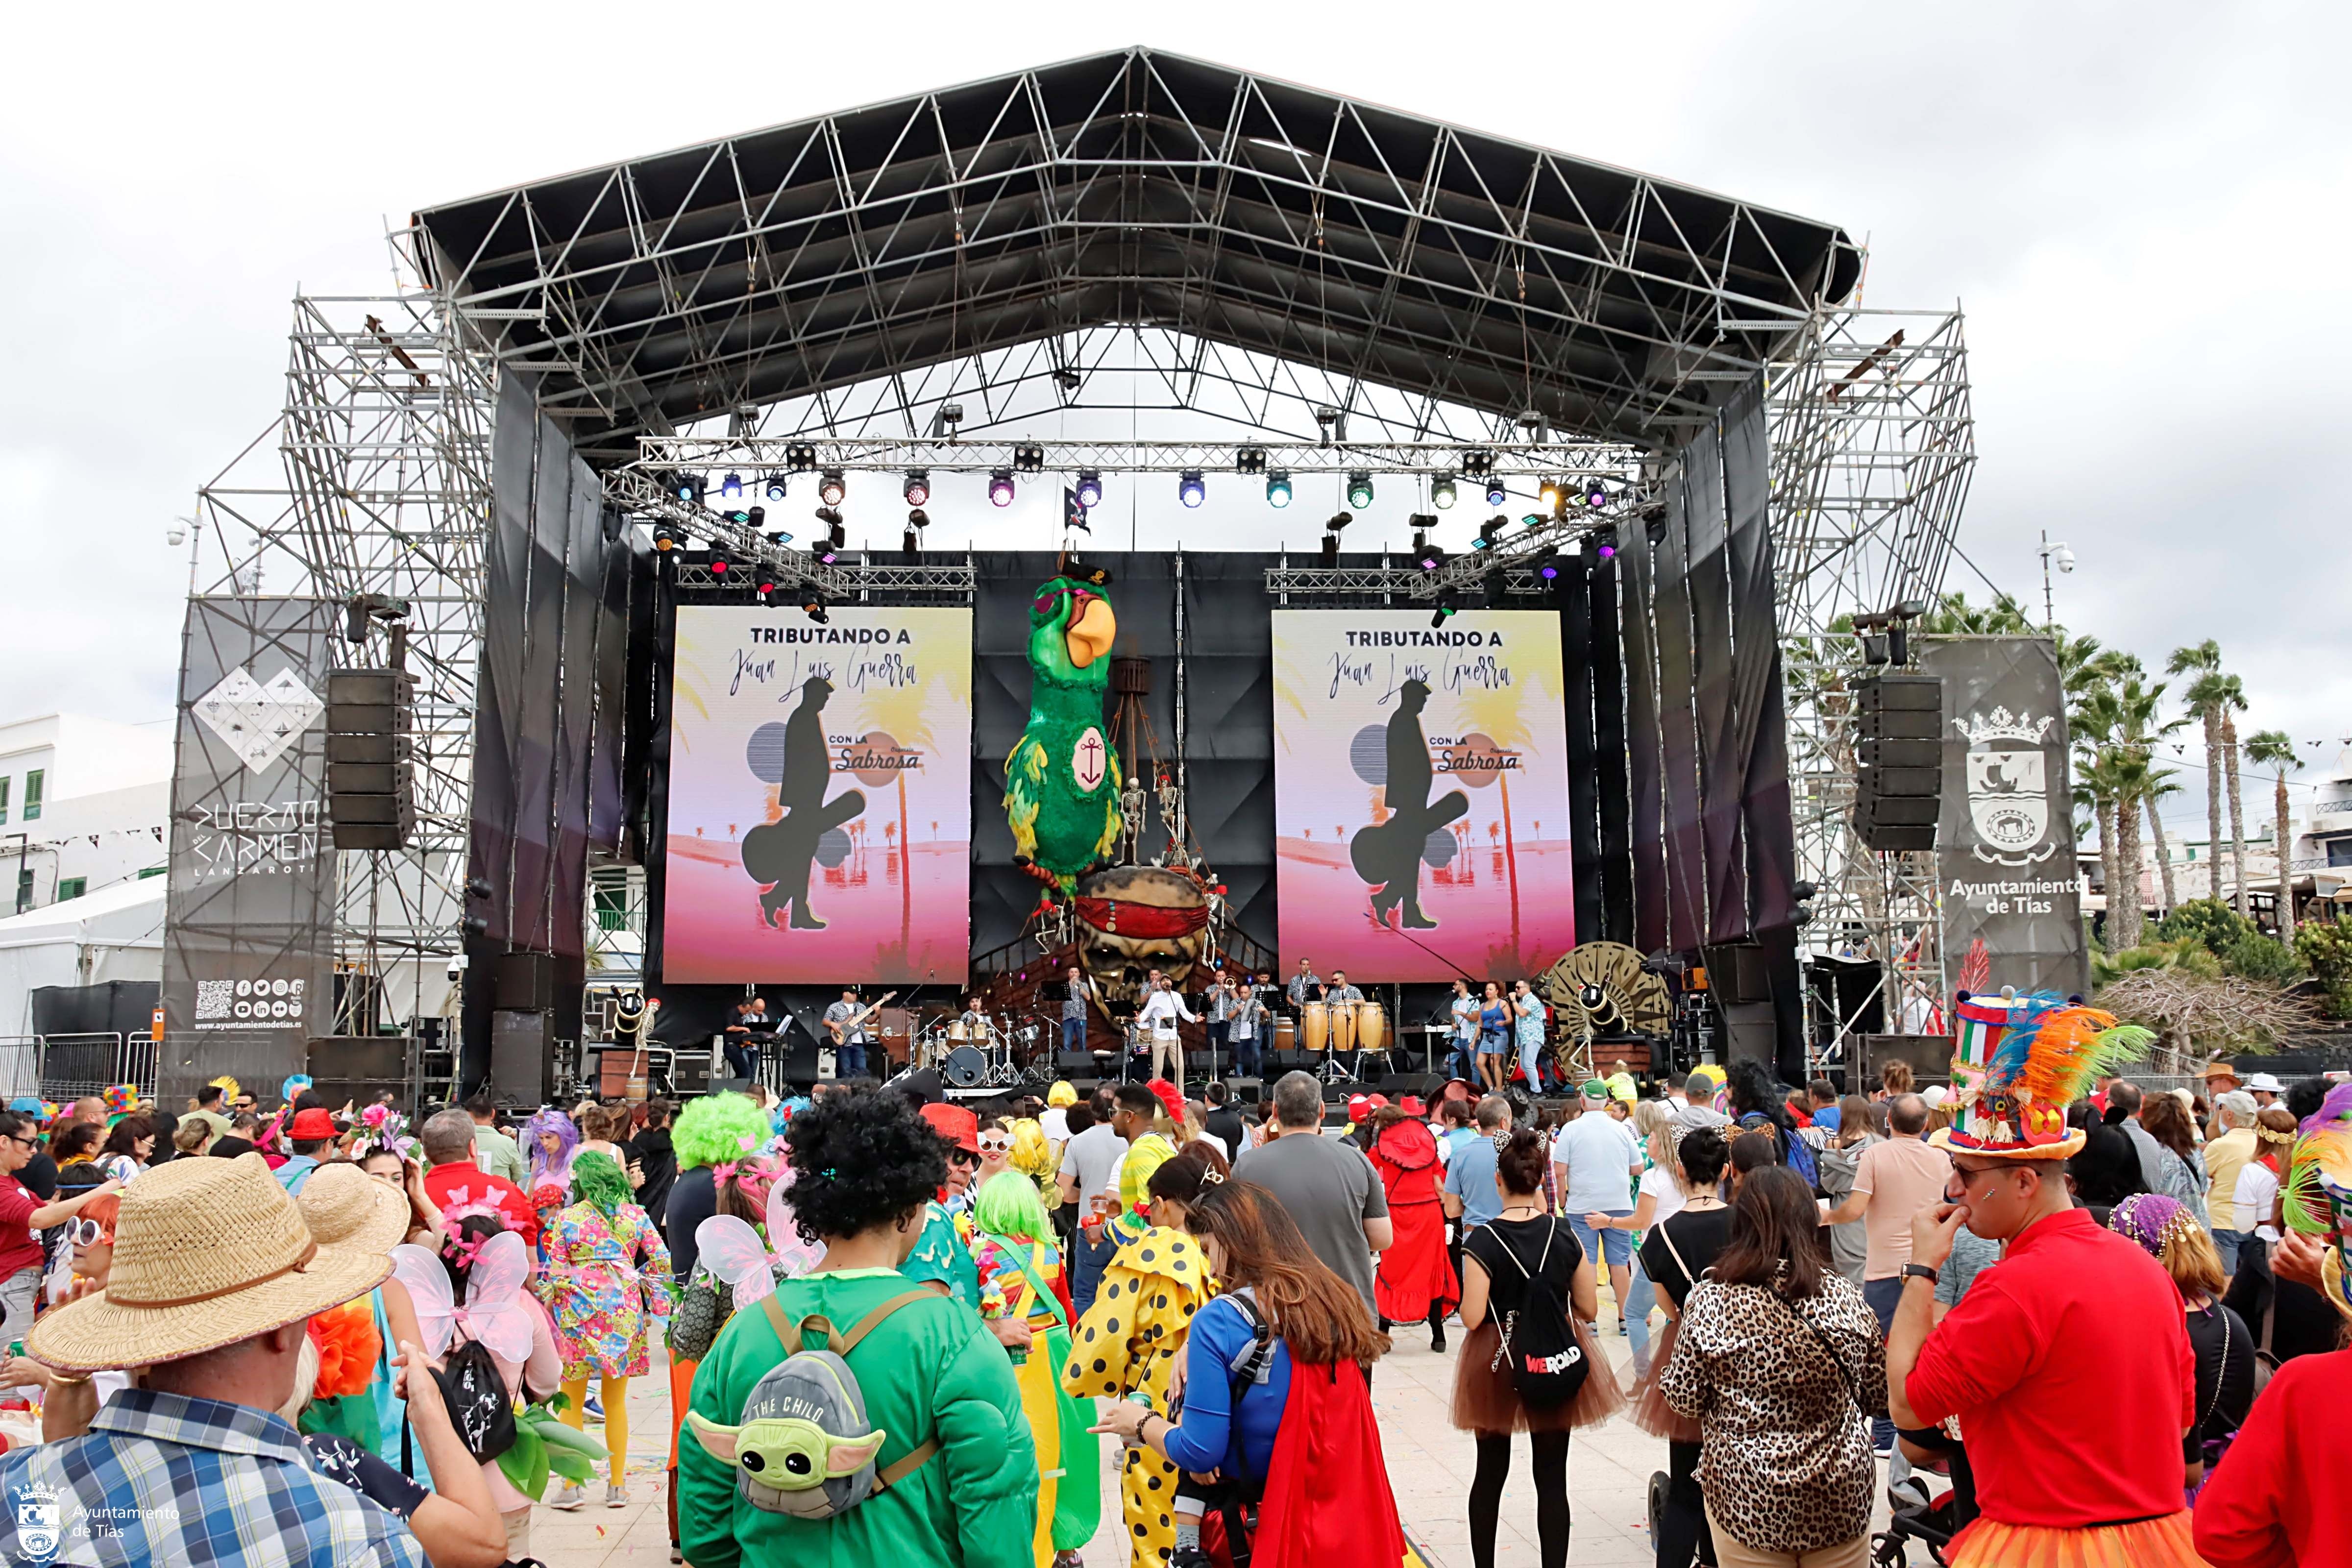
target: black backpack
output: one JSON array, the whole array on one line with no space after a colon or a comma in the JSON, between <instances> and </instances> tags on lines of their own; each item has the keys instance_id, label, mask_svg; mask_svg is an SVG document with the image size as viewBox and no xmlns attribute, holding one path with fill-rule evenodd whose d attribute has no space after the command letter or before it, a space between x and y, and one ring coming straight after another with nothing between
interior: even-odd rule
<instances>
[{"instance_id":1,"label":"black backpack","mask_svg":"<svg viewBox=\"0 0 2352 1568\"><path fill-rule=\"evenodd\" d=\"M1547 1270L1549 1251L1560 1227L1554 1218L1536 1269L1529 1270L1500 1232L1492 1232L1496 1242L1524 1278L1525 1289L1520 1308L1498 1320L1501 1341L1491 1370L1507 1362L1516 1391L1525 1405L1551 1408L1576 1396L1591 1370L1590 1361L1577 1341L1565 1300Z\"/></svg>"},{"instance_id":2,"label":"black backpack","mask_svg":"<svg viewBox=\"0 0 2352 1568\"><path fill-rule=\"evenodd\" d=\"M443 1402L470 1456L478 1462L491 1462L512 1447L518 1436L512 1404L504 1380L488 1350L475 1341L451 1347L441 1370L435 1374L441 1386Z\"/></svg>"}]
</instances>

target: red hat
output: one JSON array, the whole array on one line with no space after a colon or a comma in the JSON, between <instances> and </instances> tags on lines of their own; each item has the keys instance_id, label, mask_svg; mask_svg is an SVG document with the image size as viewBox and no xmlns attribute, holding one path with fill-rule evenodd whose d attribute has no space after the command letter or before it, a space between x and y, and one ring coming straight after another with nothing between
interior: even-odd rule
<instances>
[{"instance_id":1,"label":"red hat","mask_svg":"<svg viewBox=\"0 0 2352 1568\"><path fill-rule=\"evenodd\" d=\"M1153 1079L1147 1086L1159 1100L1171 1121L1181 1125L1184 1116L1184 1101L1181 1091L1171 1082L1163 1079Z\"/></svg>"},{"instance_id":2,"label":"red hat","mask_svg":"<svg viewBox=\"0 0 2352 1568\"><path fill-rule=\"evenodd\" d=\"M977 1153L977 1117L971 1110L950 1104L940 1103L921 1106L919 1114L940 1137L954 1146L969 1152Z\"/></svg>"},{"instance_id":3,"label":"red hat","mask_svg":"<svg viewBox=\"0 0 2352 1568\"><path fill-rule=\"evenodd\" d=\"M331 1113L323 1108L310 1107L298 1112L288 1128L287 1136L291 1142L330 1141L338 1134Z\"/></svg>"},{"instance_id":4,"label":"red hat","mask_svg":"<svg viewBox=\"0 0 2352 1568\"><path fill-rule=\"evenodd\" d=\"M1370 1104L1371 1109L1376 1111L1388 1107L1391 1103L1383 1094L1375 1093L1370 1096Z\"/></svg>"},{"instance_id":5,"label":"red hat","mask_svg":"<svg viewBox=\"0 0 2352 1568\"><path fill-rule=\"evenodd\" d=\"M1475 1098L1468 1083L1462 1079L1456 1078L1448 1081L1442 1089L1439 1097L1441 1100L1467 1100Z\"/></svg>"},{"instance_id":6,"label":"red hat","mask_svg":"<svg viewBox=\"0 0 2352 1568\"><path fill-rule=\"evenodd\" d=\"M1360 1093L1349 1097L1347 1102L1348 1116L1351 1122L1363 1122L1371 1110L1370 1097Z\"/></svg>"},{"instance_id":7,"label":"red hat","mask_svg":"<svg viewBox=\"0 0 2352 1568\"><path fill-rule=\"evenodd\" d=\"M1427 1114L1427 1107L1419 1096L1406 1095L1399 1101L1399 1109L1409 1117L1421 1118Z\"/></svg>"}]
</instances>

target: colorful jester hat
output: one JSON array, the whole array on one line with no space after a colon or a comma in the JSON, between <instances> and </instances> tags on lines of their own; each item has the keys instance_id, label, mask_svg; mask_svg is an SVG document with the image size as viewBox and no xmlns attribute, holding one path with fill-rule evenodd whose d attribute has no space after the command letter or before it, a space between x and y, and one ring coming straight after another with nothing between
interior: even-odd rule
<instances>
[{"instance_id":1,"label":"colorful jester hat","mask_svg":"<svg viewBox=\"0 0 2352 1568\"><path fill-rule=\"evenodd\" d=\"M1068 895L1077 878L1113 852L1120 829L1120 771L1107 737L1104 706L1116 621L1103 591L1105 574L1066 574L1039 585L1033 598L1028 654L1033 679L1029 723L1006 761L1006 810L1018 859Z\"/></svg>"},{"instance_id":2,"label":"colorful jester hat","mask_svg":"<svg viewBox=\"0 0 2352 1568\"><path fill-rule=\"evenodd\" d=\"M2154 1034L2137 1026L2120 1025L2113 1016L2046 992L2020 996L2006 989L1997 996L1958 993L1955 1012L1958 1041L1950 1070L1958 1109L1952 1125L1934 1134L1929 1142L1954 1151L2013 1159L2059 1159L2079 1152L2086 1135L2067 1126L2067 1107L2085 1095L2097 1077L2144 1057Z\"/></svg>"},{"instance_id":3,"label":"colorful jester hat","mask_svg":"<svg viewBox=\"0 0 2352 1568\"><path fill-rule=\"evenodd\" d=\"M2326 1239L2328 1248L2322 1276L2327 1293L2341 1313L2352 1318L2352 1300L2347 1300L2344 1275L2352 1263L2352 1083L2335 1087L2314 1115L2303 1121L2291 1153L2283 1191L2284 1218L2290 1229Z\"/></svg>"}]
</instances>

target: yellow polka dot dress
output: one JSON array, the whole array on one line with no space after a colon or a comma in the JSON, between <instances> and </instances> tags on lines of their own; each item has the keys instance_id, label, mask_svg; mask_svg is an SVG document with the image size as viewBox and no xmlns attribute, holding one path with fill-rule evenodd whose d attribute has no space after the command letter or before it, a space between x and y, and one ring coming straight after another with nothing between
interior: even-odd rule
<instances>
[{"instance_id":1,"label":"yellow polka dot dress","mask_svg":"<svg viewBox=\"0 0 2352 1568\"><path fill-rule=\"evenodd\" d=\"M1213 1294L1203 1254L1190 1236L1155 1226L1119 1249L1108 1265L1093 1304L1074 1331L1071 1357L1061 1376L1065 1391L1077 1397L1142 1395L1151 1411L1170 1414L1170 1383L1184 1349L1192 1317ZM1160 1564L1168 1562L1174 1545L1171 1503L1177 1476L1173 1466L1146 1447L1125 1453L1121 1484L1123 1523L1137 1564Z\"/></svg>"}]
</instances>

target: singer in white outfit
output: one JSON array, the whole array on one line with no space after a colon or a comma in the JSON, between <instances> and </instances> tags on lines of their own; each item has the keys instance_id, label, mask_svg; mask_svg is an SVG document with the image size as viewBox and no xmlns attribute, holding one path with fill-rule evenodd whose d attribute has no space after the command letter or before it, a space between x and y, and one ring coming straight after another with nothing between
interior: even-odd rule
<instances>
[{"instance_id":1,"label":"singer in white outfit","mask_svg":"<svg viewBox=\"0 0 2352 1568\"><path fill-rule=\"evenodd\" d=\"M1164 975L1139 1011L1139 1021L1151 1034L1153 1076L1169 1078L1181 1092L1183 1086L1183 1065L1178 1021L1193 1021L1195 1017ZM1162 1064L1172 1060L1172 1073Z\"/></svg>"}]
</instances>

